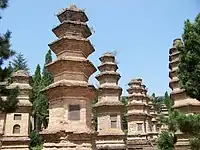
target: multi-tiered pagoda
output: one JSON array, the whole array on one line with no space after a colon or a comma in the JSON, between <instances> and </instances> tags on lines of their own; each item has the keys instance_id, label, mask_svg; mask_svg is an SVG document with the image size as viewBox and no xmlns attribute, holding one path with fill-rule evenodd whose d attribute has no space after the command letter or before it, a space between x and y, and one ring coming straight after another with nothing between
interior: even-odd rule
<instances>
[{"instance_id":1,"label":"multi-tiered pagoda","mask_svg":"<svg viewBox=\"0 0 200 150\"><path fill-rule=\"evenodd\" d=\"M145 86L142 83L142 79L133 79L128 85L130 86L127 90L129 94L128 95L128 109L127 116L128 128L127 143L127 147L130 148L142 148L146 146L147 146L147 142L148 132L150 133L152 131L150 122L151 117L148 111L149 107L147 103L147 98Z\"/></svg>"},{"instance_id":2,"label":"multi-tiered pagoda","mask_svg":"<svg viewBox=\"0 0 200 150\"><path fill-rule=\"evenodd\" d=\"M12 112L10 113L6 113L3 136L2 141L2 148L0 148L0 149L7 150L15 149L16 150L29 150L29 144L30 138L29 140L30 124L30 118L32 111L32 105L30 101L29 100L30 91L32 88L29 84L29 76L26 72L22 70L18 70L18 71L13 73L12 76L12 82L8 87L7 85L7 89L11 90L17 88L19 89L19 93L17 98L18 100L17 108Z\"/></svg>"},{"instance_id":3,"label":"multi-tiered pagoda","mask_svg":"<svg viewBox=\"0 0 200 150\"><path fill-rule=\"evenodd\" d=\"M70 7L65 9L57 15L58 18L61 24L54 28L53 32L59 39L49 44L50 49L56 54L57 58L55 61L47 65L48 71L52 73L54 78L54 83L50 85L46 88L44 90L47 96L49 103L49 124L47 129L42 133L44 137L45 141L44 145L44 149L52 150L56 148L61 149L80 149L89 150L94 149L94 132L91 125L91 102L94 98L94 86L88 84L88 80L91 75L97 70L93 65L87 58L93 51L94 53L94 48L88 39L87 39L91 34L90 30L86 23L88 19L84 11L79 9L75 5L71 5Z\"/></svg>"},{"instance_id":4,"label":"multi-tiered pagoda","mask_svg":"<svg viewBox=\"0 0 200 150\"><path fill-rule=\"evenodd\" d=\"M176 39L173 41L173 45L171 49L170 47L169 54L169 67L170 71L169 74L170 80L169 87L170 87L172 91L170 97L171 95L172 100L174 100L174 108L186 113L199 113L200 111L200 103L198 100L191 98L186 94L185 90L180 87L178 75L178 66L180 62L180 51L178 51L177 47L183 45L181 39ZM189 149L189 141L187 136L179 132L177 132L178 141L176 144L176 148L183 149Z\"/></svg>"},{"instance_id":5,"label":"multi-tiered pagoda","mask_svg":"<svg viewBox=\"0 0 200 150\"><path fill-rule=\"evenodd\" d=\"M180 53L177 48L177 46L181 44L182 46L182 42L181 39L175 39L173 42L173 46L174 47L170 48L169 55L169 62L170 60L169 67L170 71L169 73L170 81L169 85L172 90L171 95L171 97L174 101L174 108L175 108L187 113L199 113L200 111L200 102L195 99L193 99L187 96L185 90L180 88L179 80L177 72L178 72L178 67L180 60Z\"/></svg>"},{"instance_id":6,"label":"multi-tiered pagoda","mask_svg":"<svg viewBox=\"0 0 200 150\"><path fill-rule=\"evenodd\" d=\"M97 68L100 70L100 74L97 75L96 78L99 82L98 95L98 101L94 106L96 110L98 121L98 138L96 142L97 144L97 148L100 149L125 149L125 135L123 131L122 130L121 117L123 109L123 105L120 101L122 90L118 85L118 82L121 76L115 71L119 68L118 67L115 60L115 56L111 53L105 53L101 58L100 56L101 65Z\"/></svg>"}]
</instances>

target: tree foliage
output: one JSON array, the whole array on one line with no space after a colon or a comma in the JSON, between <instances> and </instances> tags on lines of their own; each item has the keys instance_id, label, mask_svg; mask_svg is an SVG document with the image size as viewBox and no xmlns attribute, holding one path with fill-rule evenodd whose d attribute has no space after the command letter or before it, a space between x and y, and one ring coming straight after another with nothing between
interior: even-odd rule
<instances>
[{"instance_id":1,"label":"tree foliage","mask_svg":"<svg viewBox=\"0 0 200 150\"><path fill-rule=\"evenodd\" d=\"M163 106L163 98L161 97L156 97L155 93L153 93L151 97L152 105L153 105L153 109L159 114L161 113Z\"/></svg>"},{"instance_id":2,"label":"tree foliage","mask_svg":"<svg viewBox=\"0 0 200 150\"><path fill-rule=\"evenodd\" d=\"M5 62L6 61L14 55L15 53L11 48L10 37L11 39L11 32L9 31L2 35L0 35L0 82L4 82L3 86L0 87L0 109L3 111L7 112L11 112L15 110L18 102L17 97L19 93L18 88L10 90L6 89L6 85L8 84L8 79L9 79L12 72L12 70L10 66L4 67L3 66ZM7 7L8 5L8 0L0 0L0 9L3 9ZM4 97L6 98L3 98Z\"/></svg>"},{"instance_id":3,"label":"tree foliage","mask_svg":"<svg viewBox=\"0 0 200 150\"><path fill-rule=\"evenodd\" d=\"M164 102L168 110L168 117L162 117L160 118L162 123L166 125L167 125L168 128L167 131L165 131L161 132L157 141L157 145L159 150L163 150L167 148L169 148L169 150L174 149L174 146L177 141L177 138L175 133L178 131L180 131L184 134L188 135L190 143L191 149L194 150L200 150L200 115L198 114L186 114L177 110L174 110L172 106L174 105L174 103L166 93L165 96Z\"/></svg>"},{"instance_id":4,"label":"tree foliage","mask_svg":"<svg viewBox=\"0 0 200 150\"><path fill-rule=\"evenodd\" d=\"M192 23L188 20L185 21L184 31L182 36L183 42L185 44L178 44L177 47L180 52L180 58L179 73L179 77L182 88L184 88L185 89L187 94L191 97L200 100L200 14L198 14L194 22Z\"/></svg>"},{"instance_id":5,"label":"tree foliage","mask_svg":"<svg viewBox=\"0 0 200 150\"><path fill-rule=\"evenodd\" d=\"M24 70L28 73L29 71L29 67L28 66L27 61L24 57L22 53L18 53L12 61L12 67L13 71Z\"/></svg>"},{"instance_id":6,"label":"tree foliage","mask_svg":"<svg viewBox=\"0 0 200 150\"><path fill-rule=\"evenodd\" d=\"M158 148L160 150L174 150L174 138L175 138L173 134L167 131L162 131L158 138L157 142Z\"/></svg>"},{"instance_id":7,"label":"tree foliage","mask_svg":"<svg viewBox=\"0 0 200 150\"><path fill-rule=\"evenodd\" d=\"M127 108L128 102L127 98L124 96L122 96L121 102L123 103L123 107L122 118L122 128L125 133L126 133L128 128L126 116L127 112Z\"/></svg>"},{"instance_id":8,"label":"tree foliage","mask_svg":"<svg viewBox=\"0 0 200 150\"><path fill-rule=\"evenodd\" d=\"M47 86L51 84L53 82L53 78L51 73L47 71L46 67L44 66L42 73L39 65L38 64L35 73L33 77L33 91L32 100L33 106L34 124L34 130L32 133L31 137L32 144L30 145L31 147L31 149L41 149L42 145L41 147L42 141L41 143L41 138L39 135L39 131L42 130L42 127L46 128L48 125L48 119L47 119L49 115L48 108L48 101L45 95L40 91L43 89ZM51 62L52 62L52 57L50 49L45 56L45 65Z\"/></svg>"}]
</instances>

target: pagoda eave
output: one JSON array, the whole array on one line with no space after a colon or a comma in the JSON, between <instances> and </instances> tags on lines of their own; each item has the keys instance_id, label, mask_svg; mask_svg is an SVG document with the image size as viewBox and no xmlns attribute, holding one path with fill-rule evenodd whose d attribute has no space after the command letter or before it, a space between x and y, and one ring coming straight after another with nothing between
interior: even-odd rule
<instances>
[{"instance_id":1,"label":"pagoda eave","mask_svg":"<svg viewBox=\"0 0 200 150\"><path fill-rule=\"evenodd\" d=\"M103 61L104 58L111 58L115 59L115 55L114 57L113 53L106 53L98 59L101 61Z\"/></svg>"},{"instance_id":2,"label":"pagoda eave","mask_svg":"<svg viewBox=\"0 0 200 150\"><path fill-rule=\"evenodd\" d=\"M98 65L98 69L102 72L103 72L103 67L109 66L107 67L114 66L115 70L114 70L115 72L118 68L117 64L112 62L104 62L106 63L102 63L99 67Z\"/></svg>"},{"instance_id":3,"label":"pagoda eave","mask_svg":"<svg viewBox=\"0 0 200 150\"><path fill-rule=\"evenodd\" d=\"M78 57L63 57L65 58L60 58L55 61L50 63L46 65L48 71L52 73L53 75L58 74L64 71L68 71L75 72L80 71L82 72L88 77L95 72L96 72L97 69L94 66L90 61L84 58ZM61 66L63 67L60 67Z\"/></svg>"},{"instance_id":4,"label":"pagoda eave","mask_svg":"<svg viewBox=\"0 0 200 150\"><path fill-rule=\"evenodd\" d=\"M101 80L102 78L108 76L106 77L111 76L116 77L116 80L119 80L121 77L119 73L111 71L106 71L104 72L103 72L99 74L96 76L94 77L98 80Z\"/></svg>"},{"instance_id":5,"label":"pagoda eave","mask_svg":"<svg viewBox=\"0 0 200 150\"><path fill-rule=\"evenodd\" d=\"M129 94L135 92L143 92L145 90L143 88L139 87L131 87L127 89L127 91Z\"/></svg>"},{"instance_id":6,"label":"pagoda eave","mask_svg":"<svg viewBox=\"0 0 200 150\"><path fill-rule=\"evenodd\" d=\"M101 107L105 107L110 108L114 107L120 109L124 106L123 105L122 102L118 101L104 101L102 102L100 101L96 103L93 107L95 108L99 107L97 108Z\"/></svg>"},{"instance_id":7,"label":"pagoda eave","mask_svg":"<svg viewBox=\"0 0 200 150\"><path fill-rule=\"evenodd\" d=\"M148 114L143 112L144 113L140 112L130 112L132 113L127 113L126 115L127 117L136 116L140 118L144 118L152 116Z\"/></svg>"},{"instance_id":8,"label":"pagoda eave","mask_svg":"<svg viewBox=\"0 0 200 150\"><path fill-rule=\"evenodd\" d=\"M50 85L41 91L48 95L50 100L55 99L61 97L66 97L64 96L73 97L77 97L75 96L82 97L86 97L90 99L91 101L95 96L96 88L92 85L88 85L87 82L80 82L76 81L72 82L72 81L61 80L61 81L54 83ZM78 90L79 94L77 96L77 92Z\"/></svg>"},{"instance_id":9,"label":"pagoda eave","mask_svg":"<svg viewBox=\"0 0 200 150\"><path fill-rule=\"evenodd\" d=\"M74 21L66 20L64 21L60 24L59 25L52 29L53 33L59 38L61 38L63 36L67 36L66 34L66 30L67 32L70 28L70 25L77 26L73 28L82 29L82 31L81 32L84 38L87 38L92 35L92 34L87 24L83 22ZM64 33L60 31L65 31Z\"/></svg>"},{"instance_id":10,"label":"pagoda eave","mask_svg":"<svg viewBox=\"0 0 200 150\"><path fill-rule=\"evenodd\" d=\"M68 51L72 51L73 53L77 51L82 51L85 55L87 57L92 53L95 51L93 46L88 39L75 36L65 36L61 38L56 40L53 42L49 44L48 45L53 52L57 55L61 54L62 52L66 50ZM59 47L63 47L61 48L59 50ZM69 47L71 48L66 48Z\"/></svg>"},{"instance_id":11,"label":"pagoda eave","mask_svg":"<svg viewBox=\"0 0 200 150\"><path fill-rule=\"evenodd\" d=\"M72 14L72 13L77 15L78 12L79 17L80 15L79 21L83 22L87 22L88 20L88 18L83 10L75 8L76 9L67 8L65 10L64 8L61 12L57 13L57 16L60 22L63 22L65 20L73 20L69 17L74 16L72 15L68 17L66 14Z\"/></svg>"}]
</instances>

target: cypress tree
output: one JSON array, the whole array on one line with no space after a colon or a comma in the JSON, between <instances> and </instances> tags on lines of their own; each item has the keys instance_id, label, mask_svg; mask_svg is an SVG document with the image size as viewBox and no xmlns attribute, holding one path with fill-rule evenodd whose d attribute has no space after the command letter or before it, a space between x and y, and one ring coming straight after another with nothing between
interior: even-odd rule
<instances>
[{"instance_id":1,"label":"cypress tree","mask_svg":"<svg viewBox=\"0 0 200 150\"><path fill-rule=\"evenodd\" d=\"M184 31L182 36L183 42L183 44L177 43L177 47L180 52L181 60L180 58L179 73L179 77L181 85L186 91L186 93L191 97L200 100L200 15L199 13L196 17L195 21L192 23L188 20L185 21Z\"/></svg>"},{"instance_id":2,"label":"cypress tree","mask_svg":"<svg viewBox=\"0 0 200 150\"><path fill-rule=\"evenodd\" d=\"M50 49L45 56L45 63L42 74L43 76L42 81L43 79L43 86L45 87L49 85L53 82L53 78L51 73L49 72L48 71L45 66L46 65L52 62L52 54Z\"/></svg>"},{"instance_id":3,"label":"cypress tree","mask_svg":"<svg viewBox=\"0 0 200 150\"><path fill-rule=\"evenodd\" d=\"M33 109L34 123L34 129L38 131L40 129L38 129L39 127L38 126L40 122L39 117L38 106L38 102L40 98L41 82L42 77L41 76L41 71L39 63L36 68L35 75L34 73L33 80L33 92L31 100L32 100L33 105Z\"/></svg>"},{"instance_id":4,"label":"cypress tree","mask_svg":"<svg viewBox=\"0 0 200 150\"><path fill-rule=\"evenodd\" d=\"M48 50L47 54L45 56L45 63L43 69L42 76L43 74L42 79L42 88L44 88L49 85L53 82L53 77L51 73L49 72L48 71L45 66L46 65L52 62L52 55L51 50ZM40 102L43 107L39 108L41 109L40 112L42 112L42 123L45 129L48 125L48 119L47 119L49 115L48 108L48 101L46 97L42 92L41 95L41 102Z\"/></svg>"}]
</instances>

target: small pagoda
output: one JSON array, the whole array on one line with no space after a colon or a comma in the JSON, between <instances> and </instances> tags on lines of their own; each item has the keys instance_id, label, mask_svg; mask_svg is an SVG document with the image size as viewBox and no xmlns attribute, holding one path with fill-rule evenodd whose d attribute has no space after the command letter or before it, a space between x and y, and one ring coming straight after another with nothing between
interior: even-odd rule
<instances>
[{"instance_id":1,"label":"small pagoda","mask_svg":"<svg viewBox=\"0 0 200 150\"><path fill-rule=\"evenodd\" d=\"M158 120L157 119L158 115L153 105L153 102L152 101L154 97L150 97L150 100L148 104L150 108L149 113L152 117L151 120L151 128L152 126L151 131L149 134L150 138L152 139L156 139L158 135Z\"/></svg>"},{"instance_id":2,"label":"small pagoda","mask_svg":"<svg viewBox=\"0 0 200 150\"><path fill-rule=\"evenodd\" d=\"M59 149L79 149L90 150L95 149L94 138L96 134L92 128L91 121L91 113L92 103L91 103L95 96L95 90L94 86L88 84L88 79L96 70L95 66L86 58L94 51L94 47L87 38L92 34L87 24L88 19L84 11L78 8L74 5L72 5L68 8L64 9L56 15L61 23L57 27L53 28L53 32L59 39L49 44L50 49L56 54L57 58L56 60L46 66L49 72L51 72L54 78L54 82L43 90L46 94L49 102L49 124L46 130L41 133L45 140L44 146L44 150Z\"/></svg>"},{"instance_id":3,"label":"small pagoda","mask_svg":"<svg viewBox=\"0 0 200 150\"><path fill-rule=\"evenodd\" d=\"M101 65L97 68L100 70L100 74L97 75L96 78L99 82L98 95L98 101L94 106L96 110L98 122L98 138L96 142L98 150L99 149L118 149L118 150L126 148L125 143L125 133L122 131L121 118L122 113L123 109L123 105L120 101L121 96L122 92L122 88L118 86L118 82L120 78L120 74L116 72L118 68L113 53L105 53L101 58L100 56Z\"/></svg>"},{"instance_id":4,"label":"small pagoda","mask_svg":"<svg viewBox=\"0 0 200 150\"><path fill-rule=\"evenodd\" d=\"M6 88L11 90L12 89L18 88L19 89L19 93L18 98L17 96L18 102L17 107L14 112L10 113L6 113L2 143L2 150L9 150L13 149L20 150L29 150L29 143L30 139L29 138L30 124L30 120L32 109L32 105L30 101L29 100L30 91L32 88L29 84L29 80L30 78L27 72L23 70L17 70L19 71L13 73L12 76L12 83L8 86Z\"/></svg>"},{"instance_id":5,"label":"small pagoda","mask_svg":"<svg viewBox=\"0 0 200 150\"><path fill-rule=\"evenodd\" d=\"M127 147L130 148L142 148L148 146L147 143L148 143L147 139L148 137L148 133L152 132L151 125L151 121L150 108L148 105L147 97L146 93L147 91L146 87L142 84L142 79L138 78L140 79L135 79L131 80L129 84L128 83L129 87L127 90L129 94L128 95L128 109L127 116L128 128L127 143Z\"/></svg>"},{"instance_id":6,"label":"small pagoda","mask_svg":"<svg viewBox=\"0 0 200 150\"><path fill-rule=\"evenodd\" d=\"M179 83L178 72L178 66L180 62L180 53L177 48L177 46L183 45L181 39L176 39L173 41L173 45L171 49L170 47L169 54L169 68L170 70L169 75L170 79L169 86L170 87L172 91L170 95L172 99L174 102L174 108L179 110L185 113L200 113L200 103L199 101L188 96L187 95L184 89L182 89ZM187 136L179 131L178 133L177 131L178 142L177 140L176 147L178 148L189 149L189 141Z\"/></svg>"}]
</instances>

